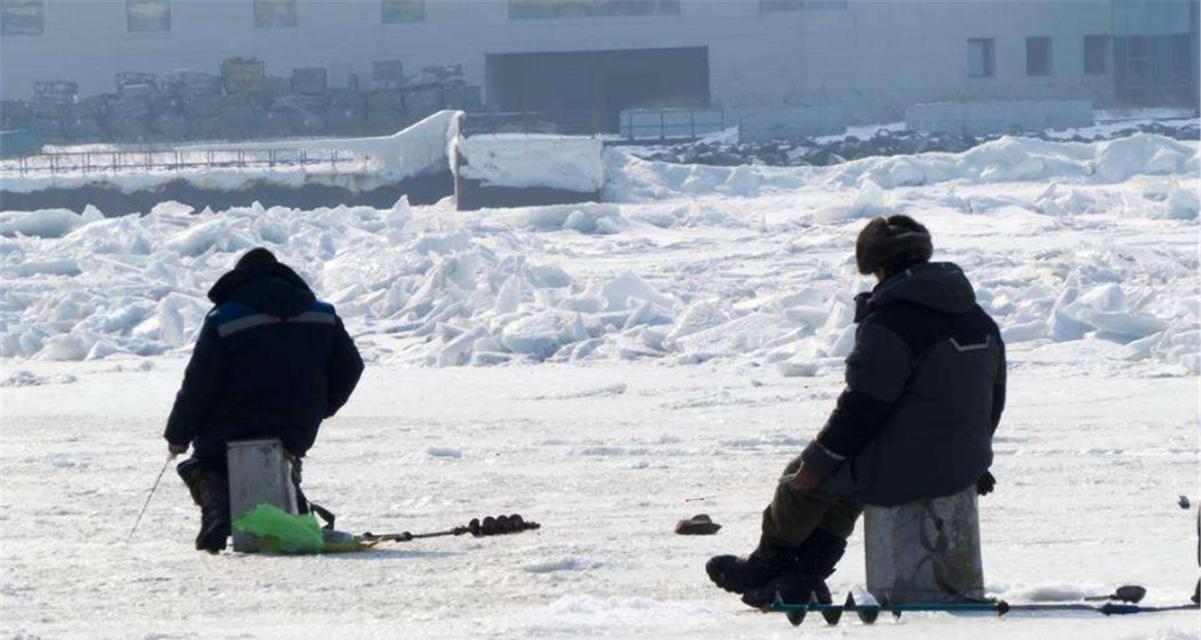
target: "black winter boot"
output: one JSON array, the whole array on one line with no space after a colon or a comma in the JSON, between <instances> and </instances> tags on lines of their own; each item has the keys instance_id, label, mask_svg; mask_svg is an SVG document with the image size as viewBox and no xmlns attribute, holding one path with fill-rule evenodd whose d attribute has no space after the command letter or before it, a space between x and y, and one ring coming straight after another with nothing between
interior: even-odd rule
<instances>
[{"instance_id":1,"label":"black winter boot","mask_svg":"<svg viewBox=\"0 0 1201 640\"><path fill-rule=\"evenodd\" d=\"M754 551L746 557L727 555L714 556L706 563L706 570L713 583L724 590L740 594L752 589L762 587L786 572L796 563L801 548L780 545L764 537Z\"/></svg>"},{"instance_id":2,"label":"black winter boot","mask_svg":"<svg viewBox=\"0 0 1201 640\"><path fill-rule=\"evenodd\" d=\"M745 592L742 599L745 604L761 609L769 607L778 595L786 604L806 604L815 596L819 603L831 604L831 594L824 580L834 573L835 566L845 552L846 540L818 529L814 531L801 546L797 561L794 565L774 580Z\"/></svg>"},{"instance_id":3,"label":"black winter boot","mask_svg":"<svg viewBox=\"0 0 1201 640\"><path fill-rule=\"evenodd\" d=\"M201 502L201 527L195 543L197 549L217 553L226 548L227 540L231 533L230 496L227 477L222 472L206 471L201 476L201 483L203 487L203 498Z\"/></svg>"},{"instance_id":4,"label":"black winter boot","mask_svg":"<svg viewBox=\"0 0 1201 640\"><path fill-rule=\"evenodd\" d=\"M176 469L178 474L188 489L191 496L194 502L198 507L203 505L204 496L203 475L203 471L200 467L199 461L194 458L188 458L178 464Z\"/></svg>"}]
</instances>

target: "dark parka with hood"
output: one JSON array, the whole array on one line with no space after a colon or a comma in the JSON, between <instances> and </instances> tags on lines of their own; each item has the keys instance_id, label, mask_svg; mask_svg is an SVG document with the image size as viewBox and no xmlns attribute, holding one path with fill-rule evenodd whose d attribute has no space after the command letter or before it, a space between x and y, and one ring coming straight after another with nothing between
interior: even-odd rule
<instances>
[{"instance_id":1,"label":"dark parka with hood","mask_svg":"<svg viewBox=\"0 0 1201 640\"><path fill-rule=\"evenodd\" d=\"M848 495L867 505L893 506L917 500L955 494L975 484L992 463L991 440L1004 407L1006 384L1005 350L996 324L977 303L973 288L959 267L950 263L930 263L923 260L890 275L872 291L856 297L856 342L846 361L846 387L825 427L801 455L805 465L824 479L820 488L837 494ZM929 257L929 235L925 234L923 255ZM861 270L871 272L872 265L864 266L861 258Z\"/></svg>"},{"instance_id":2,"label":"dark parka with hood","mask_svg":"<svg viewBox=\"0 0 1201 640\"><path fill-rule=\"evenodd\" d=\"M334 415L349 398L364 368L358 351L332 306L318 300L301 278L264 248L247 252L234 269L220 278L207 295L216 306L206 317L167 424L165 438L174 445L193 444L195 456L222 467L228 440L279 437L292 454L302 457L313 444L321 421Z\"/></svg>"}]
</instances>

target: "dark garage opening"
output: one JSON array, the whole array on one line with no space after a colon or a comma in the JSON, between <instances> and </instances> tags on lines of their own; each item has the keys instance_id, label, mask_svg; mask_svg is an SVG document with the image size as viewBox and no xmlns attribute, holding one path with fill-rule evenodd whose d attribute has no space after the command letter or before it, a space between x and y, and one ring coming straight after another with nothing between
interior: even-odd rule
<instances>
[{"instance_id":1,"label":"dark garage opening","mask_svg":"<svg viewBox=\"0 0 1201 640\"><path fill-rule=\"evenodd\" d=\"M508 54L490 54L486 56L486 83L488 107L495 112L539 114L544 120L558 124L562 130L615 132L619 124L619 115L622 110L636 108L707 108L710 100L708 47L703 47Z\"/></svg>"}]
</instances>

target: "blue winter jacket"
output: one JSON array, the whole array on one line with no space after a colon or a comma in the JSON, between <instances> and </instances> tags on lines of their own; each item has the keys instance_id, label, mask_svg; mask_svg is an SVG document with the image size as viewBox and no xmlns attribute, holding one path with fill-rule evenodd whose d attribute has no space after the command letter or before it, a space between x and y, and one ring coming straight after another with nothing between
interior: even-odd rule
<instances>
[{"instance_id":1,"label":"blue winter jacket","mask_svg":"<svg viewBox=\"0 0 1201 640\"><path fill-rule=\"evenodd\" d=\"M179 445L192 444L196 457L224 460L227 441L240 439L279 438L293 455L303 456L313 444L321 421L334 415L348 400L364 369L359 353L332 306L317 300L303 280L285 264L273 263L236 268L219 279L208 295L216 305L206 318L186 371L164 434L168 442Z\"/></svg>"}]
</instances>

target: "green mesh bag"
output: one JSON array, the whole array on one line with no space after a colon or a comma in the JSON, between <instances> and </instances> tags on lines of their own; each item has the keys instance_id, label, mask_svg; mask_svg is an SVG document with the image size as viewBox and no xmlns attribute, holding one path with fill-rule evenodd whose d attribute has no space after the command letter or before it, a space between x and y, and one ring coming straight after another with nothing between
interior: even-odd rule
<instances>
[{"instance_id":1,"label":"green mesh bag","mask_svg":"<svg viewBox=\"0 0 1201 640\"><path fill-rule=\"evenodd\" d=\"M234 521L233 525L237 530L254 535L259 539L259 547L261 552L290 554L301 553L318 553L323 551L325 546L322 533L315 517L311 514L290 514L277 507L267 504L260 504Z\"/></svg>"}]
</instances>

